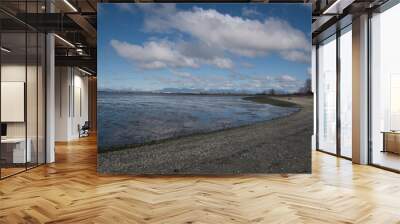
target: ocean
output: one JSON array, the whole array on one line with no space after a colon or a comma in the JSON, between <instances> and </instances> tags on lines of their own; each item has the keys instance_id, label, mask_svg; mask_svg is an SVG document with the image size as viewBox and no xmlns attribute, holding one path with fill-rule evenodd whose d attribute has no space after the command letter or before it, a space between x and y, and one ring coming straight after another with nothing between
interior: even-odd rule
<instances>
[{"instance_id":1,"label":"ocean","mask_svg":"<svg viewBox=\"0 0 400 224\"><path fill-rule=\"evenodd\" d=\"M267 104L262 104L241 99L245 96L213 95L189 95L167 94L151 94L124 92L108 92L98 91L98 145L100 151L106 151L111 148L120 147L131 147L149 142L184 136L199 133L204 133L266 121L291 114L299 109L274 106Z\"/></svg>"}]
</instances>

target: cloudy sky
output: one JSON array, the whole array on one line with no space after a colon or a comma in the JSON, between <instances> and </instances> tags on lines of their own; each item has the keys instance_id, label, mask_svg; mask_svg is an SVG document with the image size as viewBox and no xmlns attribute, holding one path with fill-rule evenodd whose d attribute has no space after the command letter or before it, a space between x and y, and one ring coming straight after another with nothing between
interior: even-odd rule
<instances>
[{"instance_id":1,"label":"cloudy sky","mask_svg":"<svg viewBox=\"0 0 400 224\"><path fill-rule=\"evenodd\" d=\"M167 88L224 89L260 91L274 89L292 92L304 85L304 81L309 78L311 52L311 7L307 4L147 4L121 3L119 4L100 4L98 19L98 72L100 89L139 90L151 91Z\"/></svg>"}]
</instances>

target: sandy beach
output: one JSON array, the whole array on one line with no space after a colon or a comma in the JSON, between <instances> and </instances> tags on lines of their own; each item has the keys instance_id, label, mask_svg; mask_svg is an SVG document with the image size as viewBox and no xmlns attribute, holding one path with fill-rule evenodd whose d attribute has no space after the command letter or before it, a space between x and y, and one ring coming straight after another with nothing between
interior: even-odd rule
<instances>
[{"instance_id":1,"label":"sandy beach","mask_svg":"<svg viewBox=\"0 0 400 224\"><path fill-rule=\"evenodd\" d=\"M277 99L291 102L296 104L302 109L289 116L245 126L203 134L199 134L160 142L143 146L115 151L98 153L98 172L105 174L232 174L267 173L311 173L311 138L313 126L313 99L309 96L298 96L296 97L277 97Z\"/></svg>"}]
</instances>

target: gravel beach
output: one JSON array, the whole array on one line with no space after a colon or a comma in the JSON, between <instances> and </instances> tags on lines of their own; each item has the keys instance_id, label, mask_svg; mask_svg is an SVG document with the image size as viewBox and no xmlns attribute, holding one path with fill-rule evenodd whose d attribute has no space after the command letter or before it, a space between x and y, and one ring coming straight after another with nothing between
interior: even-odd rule
<instances>
[{"instance_id":1,"label":"gravel beach","mask_svg":"<svg viewBox=\"0 0 400 224\"><path fill-rule=\"evenodd\" d=\"M275 97L278 99L292 102L300 106L301 110L286 117L245 126L203 134L199 134L142 146L115 151L98 153L98 172L104 174L131 174L135 175L148 174L203 174L207 175L265 173L311 173L311 137L313 129L313 98L309 96L298 96L296 97Z\"/></svg>"}]
</instances>

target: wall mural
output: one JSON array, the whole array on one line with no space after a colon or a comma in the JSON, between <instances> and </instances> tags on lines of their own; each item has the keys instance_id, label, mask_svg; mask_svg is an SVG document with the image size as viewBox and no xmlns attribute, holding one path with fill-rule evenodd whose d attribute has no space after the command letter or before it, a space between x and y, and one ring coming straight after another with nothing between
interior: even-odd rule
<instances>
[{"instance_id":1,"label":"wall mural","mask_svg":"<svg viewBox=\"0 0 400 224\"><path fill-rule=\"evenodd\" d=\"M313 99L311 88L311 4L221 4L201 4L105 3L99 4L98 25L98 172L110 174L238 174L261 173L311 173L311 137L313 130Z\"/></svg>"}]
</instances>

